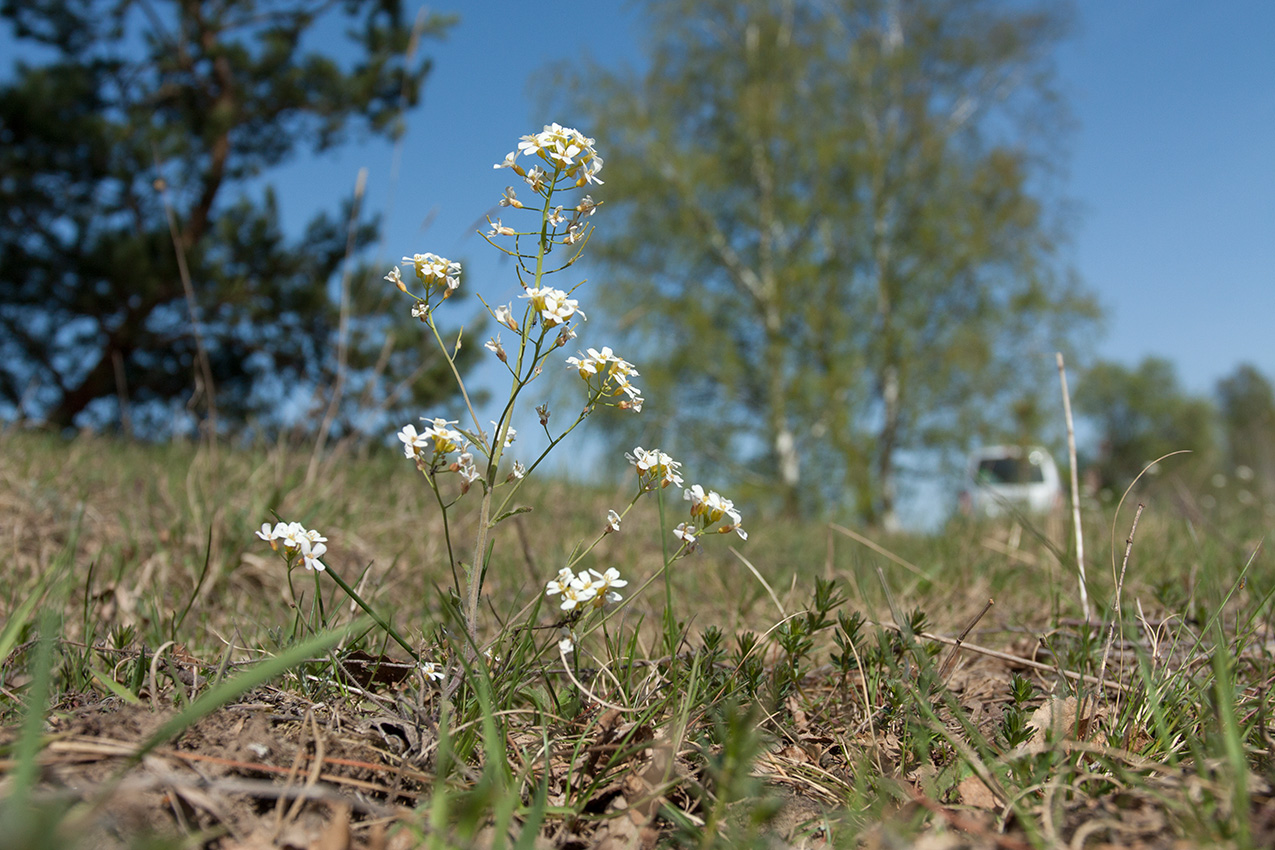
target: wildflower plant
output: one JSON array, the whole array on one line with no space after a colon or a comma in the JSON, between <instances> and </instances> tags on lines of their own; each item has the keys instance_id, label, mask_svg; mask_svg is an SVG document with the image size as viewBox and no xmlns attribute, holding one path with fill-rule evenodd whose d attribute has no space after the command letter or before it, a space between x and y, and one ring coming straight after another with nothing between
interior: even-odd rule
<instances>
[{"instance_id":1,"label":"wildflower plant","mask_svg":"<svg viewBox=\"0 0 1275 850\"><path fill-rule=\"evenodd\" d=\"M513 172L523 185L505 187L498 204L509 216L489 220L483 239L513 260L519 292L495 305L479 297L500 330L483 345L508 371L511 383L495 418L480 417L454 360L462 340L444 340L433 317L438 306L462 290L463 272L460 264L430 252L403 258L384 278L412 299L411 312L424 325L450 365L465 409L459 419L432 415L402 426L397 435L405 458L413 463L432 491L442 515L446 546L465 628L465 663L476 661L480 648L479 611L495 530L501 521L522 511L512 501L525 480L570 433L601 406L636 415L645 406L636 366L606 346L563 354L587 318L578 294L583 281L561 287L550 284L549 277L566 272L580 257L594 230L590 221L601 204L580 191L601 184L602 161L591 139L570 128L550 123L539 133L527 135L493 168ZM606 511L593 541L579 547L545 584L542 600L556 606L562 637L555 648L564 657L625 602L628 582L615 567L593 568L583 563L603 539L620 531L625 517L643 494L658 493L663 514L665 488L684 487L680 464L663 451L638 447L626 456L636 471L637 486L627 506ZM545 444L528 463L505 457L518 436L512 422L528 387L548 369L580 379L583 401L575 416L555 430L547 403L535 407ZM444 675L442 666L422 659L413 648L320 558L326 553L326 539L295 524L278 523L258 533L282 554L290 569L298 565L326 573L416 659L427 680L438 680ZM738 510L717 493L694 484L682 492L690 504L690 520L669 531L672 548L666 546L665 569L647 579L634 596L662 574L673 561L694 551L702 534L734 532L746 539ZM472 545L463 549L453 540L449 515L463 502L477 513Z\"/></svg>"}]
</instances>

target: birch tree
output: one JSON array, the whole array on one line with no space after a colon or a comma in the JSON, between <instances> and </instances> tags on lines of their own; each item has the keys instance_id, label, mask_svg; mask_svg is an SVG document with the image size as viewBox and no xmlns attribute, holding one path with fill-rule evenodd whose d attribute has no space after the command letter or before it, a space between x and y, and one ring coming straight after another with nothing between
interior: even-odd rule
<instances>
[{"instance_id":1,"label":"birch tree","mask_svg":"<svg viewBox=\"0 0 1275 850\"><path fill-rule=\"evenodd\" d=\"M1058 258L1062 208L1054 186L1058 134L1066 116L1052 87L1051 56L1066 24L1053 5L877 0L648 2L652 40L645 72L613 72L597 66L570 69L558 77L580 122L612 150L604 198L620 225L599 239L607 290L616 293L614 317L646 351L642 363L651 397L673 399L651 410L662 423L661 444L712 462L793 513L842 504L866 521L895 522L900 452L956 446L1010 418L1010 409L1045 389L1053 350L1070 351L1097 311Z\"/></svg>"}]
</instances>

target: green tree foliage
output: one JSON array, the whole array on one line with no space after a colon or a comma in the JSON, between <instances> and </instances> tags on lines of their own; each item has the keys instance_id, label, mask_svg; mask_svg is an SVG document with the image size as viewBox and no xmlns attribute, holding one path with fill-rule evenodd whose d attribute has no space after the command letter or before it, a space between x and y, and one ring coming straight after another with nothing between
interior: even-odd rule
<instances>
[{"instance_id":1,"label":"green tree foliage","mask_svg":"<svg viewBox=\"0 0 1275 850\"><path fill-rule=\"evenodd\" d=\"M649 70L642 76L589 67L574 75L573 108L608 155L606 199L613 223L595 237L619 324L630 333L625 355L639 363L661 434L643 438L718 465L720 474L755 483L754 494L773 496L789 512L842 504L869 520L893 520L900 451L951 447L1008 426L1032 405L1023 399L1053 390L1052 355L1085 330L1096 308L1059 266L1049 168L1064 115L1050 84L1051 52L1065 26L1057 7L958 0L711 0L651 0Z\"/></svg>"},{"instance_id":2,"label":"green tree foliage","mask_svg":"<svg viewBox=\"0 0 1275 850\"><path fill-rule=\"evenodd\" d=\"M61 427L133 422L142 434L166 434L183 407L200 418L216 413L229 427L250 420L269 425L289 403L316 426L340 383L345 404L332 406L331 432L347 432L369 422L367 411L437 397L452 386L440 357L426 363L403 343L419 334L410 317L376 318L393 288L350 263L377 233L351 199L340 212L317 214L298 241L289 240L280 229L276 199L260 175L301 152L332 150L353 132L393 137L401 131L403 111L416 103L430 63L415 54L418 39L443 33L448 22L436 17L405 21L399 0L220 0L3 0L0 12L25 49L0 88L0 404L12 415L39 418ZM348 303L346 335L339 334L340 301Z\"/></svg>"},{"instance_id":3,"label":"green tree foliage","mask_svg":"<svg viewBox=\"0 0 1275 850\"><path fill-rule=\"evenodd\" d=\"M1171 452L1187 449L1194 454L1190 459L1174 459L1175 466L1187 462L1198 469L1209 469L1216 457L1215 409L1207 399L1190 395L1182 389L1173 364L1162 358L1148 357L1135 370L1109 361L1094 364L1084 375L1074 395L1075 406L1096 426L1100 445L1096 464L1103 486L1122 490L1151 463Z\"/></svg>"},{"instance_id":4,"label":"green tree foliage","mask_svg":"<svg viewBox=\"0 0 1275 850\"><path fill-rule=\"evenodd\" d=\"M1220 380L1216 388L1221 423L1224 431L1230 464L1234 470L1247 469L1256 481L1256 487L1267 500L1275 500L1275 389L1267 378L1252 364L1242 364L1230 375Z\"/></svg>"}]
</instances>

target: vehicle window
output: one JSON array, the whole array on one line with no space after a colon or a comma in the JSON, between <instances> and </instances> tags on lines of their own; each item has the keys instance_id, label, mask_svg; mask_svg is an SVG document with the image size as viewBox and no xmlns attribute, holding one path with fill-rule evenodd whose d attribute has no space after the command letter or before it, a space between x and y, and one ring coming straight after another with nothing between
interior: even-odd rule
<instances>
[{"instance_id":1,"label":"vehicle window","mask_svg":"<svg viewBox=\"0 0 1275 850\"><path fill-rule=\"evenodd\" d=\"M1039 462L1032 463L1029 459L1011 458L989 458L981 460L976 477L980 484L1015 484L1040 483L1045 480L1043 470Z\"/></svg>"}]
</instances>

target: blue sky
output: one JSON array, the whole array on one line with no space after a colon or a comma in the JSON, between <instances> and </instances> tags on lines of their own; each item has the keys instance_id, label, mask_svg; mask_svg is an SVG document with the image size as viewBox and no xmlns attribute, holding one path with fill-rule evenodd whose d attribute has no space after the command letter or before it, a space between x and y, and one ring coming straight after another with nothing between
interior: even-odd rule
<instances>
[{"instance_id":1,"label":"blue sky","mask_svg":"<svg viewBox=\"0 0 1275 850\"><path fill-rule=\"evenodd\" d=\"M1275 379L1275 3L1268 0L1080 0L1076 31L1058 52L1058 79L1078 123L1070 139L1068 192L1078 209L1068 256L1084 283L1100 297L1108 318L1093 354L1132 365L1148 354L1169 357L1190 390L1208 393L1217 379L1247 360ZM520 137L555 119L569 124L570 116L539 114L528 79L549 63L584 55L601 57L612 66L642 67L643 20L631 3L600 0L585 13L567 17L532 10L513 0L454 1L430 7L461 16L445 41L425 43L435 63L421 107L411 114L399 174L393 176L389 145L364 141L335 153L296 161L266 176L279 189L285 228L297 234L315 210L330 209L352 189L359 167L370 169L368 205L385 216L383 256L389 265L405 254L430 251L465 261L469 286L497 294L509 283L495 253L473 234L473 226L494 203L510 174L490 169ZM12 45L5 31L0 47Z\"/></svg>"},{"instance_id":2,"label":"blue sky","mask_svg":"<svg viewBox=\"0 0 1275 850\"><path fill-rule=\"evenodd\" d=\"M1275 16L1275 3L1268 0L1081 0L1076 31L1057 53L1058 79L1075 116L1066 188L1078 211L1068 256L1085 285L1100 296L1108 320L1092 354L1132 365L1148 354L1171 358L1188 389L1203 394L1240 362L1250 362L1275 379ZM298 234L314 211L333 208L353 187L359 167L369 168L369 206L385 215L383 258L386 269L405 254L432 251L466 263L466 289L490 295L489 303L508 301L517 293L511 273L473 232L510 177L491 168L524 135L553 120L572 124L571 117L538 113L529 79L548 64L589 54L615 66L641 67L643 22L630 3L602 0L564 16L507 0L457 1L431 6L462 18L444 42L425 43L436 67L426 84L423 105L411 115L398 175L392 173L389 145L364 142L322 157L302 159L268 175L280 192L285 229ZM586 326L582 344L605 344L604 329ZM605 228L605 208L594 221Z\"/></svg>"},{"instance_id":3,"label":"blue sky","mask_svg":"<svg viewBox=\"0 0 1275 850\"><path fill-rule=\"evenodd\" d=\"M1132 365L1148 354L1173 359L1188 390L1203 393L1240 362L1251 362L1275 377L1275 5L1259 0L1205 3L1184 0L1087 0L1078 4L1077 29L1058 53L1058 79L1075 115L1067 190L1078 209L1069 256L1085 285L1098 294L1108 318L1094 354ZM509 175L490 168L521 136L552 120L570 121L570 117L537 114L528 77L549 63L588 54L615 65L642 66L641 18L629 4L599 2L577 24L559 24L557 15L528 13L526 4L491 0L467 9L445 42L426 45L435 62L421 108L412 117L391 209L385 209L391 179L388 147L369 145L293 165L277 176L289 225L299 227L312 207L326 207L353 183L359 166L370 167L371 203L386 211L385 258L426 250L466 261L469 284L493 292L507 280L490 248L472 235L472 226L494 202Z\"/></svg>"}]
</instances>

